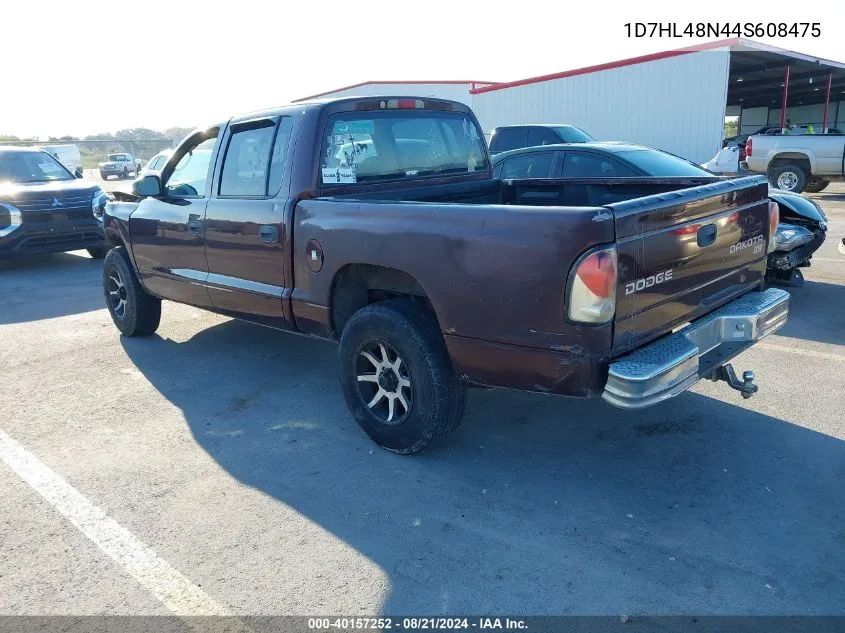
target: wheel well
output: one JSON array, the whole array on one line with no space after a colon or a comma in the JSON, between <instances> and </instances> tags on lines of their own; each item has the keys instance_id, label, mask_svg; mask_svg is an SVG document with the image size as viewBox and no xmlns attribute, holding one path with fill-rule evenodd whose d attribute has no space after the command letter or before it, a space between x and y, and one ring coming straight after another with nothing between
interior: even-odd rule
<instances>
[{"instance_id":1,"label":"wheel well","mask_svg":"<svg viewBox=\"0 0 845 633\"><path fill-rule=\"evenodd\" d=\"M785 165L793 164L802 168L809 179L811 172L811 165L808 157L804 154L792 152L788 152L779 154L772 158L769 164L769 169L773 169Z\"/></svg>"},{"instance_id":2,"label":"wheel well","mask_svg":"<svg viewBox=\"0 0 845 633\"><path fill-rule=\"evenodd\" d=\"M118 231L111 227L106 227L105 231L105 235L108 243L111 248L121 246L125 246L124 242L120 235Z\"/></svg>"},{"instance_id":3,"label":"wheel well","mask_svg":"<svg viewBox=\"0 0 845 633\"><path fill-rule=\"evenodd\" d=\"M404 298L415 301L434 314L434 309L423 287L413 276L401 270L368 264L350 264L338 271L332 284L331 307L332 331L335 336L339 336L351 316L356 312L367 305L391 299Z\"/></svg>"}]
</instances>

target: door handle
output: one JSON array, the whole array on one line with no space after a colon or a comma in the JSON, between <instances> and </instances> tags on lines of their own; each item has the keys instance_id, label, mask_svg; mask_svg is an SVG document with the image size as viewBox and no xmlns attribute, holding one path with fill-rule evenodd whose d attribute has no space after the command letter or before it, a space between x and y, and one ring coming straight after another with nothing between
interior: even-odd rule
<instances>
[{"instance_id":1,"label":"door handle","mask_svg":"<svg viewBox=\"0 0 845 633\"><path fill-rule=\"evenodd\" d=\"M198 235L202 234L203 223L199 220L190 220L187 226L189 231L193 234Z\"/></svg>"},{"instance_id":2,"label":"door handle","mask_svg":"<svg viewBox=\"0 0 845 633\"><path fill-rule=\"evenodd\" d=\"M258 228L258 233L261 239L266 242L271 243L278 241L279 233L278 228L273 225L263 225Z\"/></svg>"}]
</instances>

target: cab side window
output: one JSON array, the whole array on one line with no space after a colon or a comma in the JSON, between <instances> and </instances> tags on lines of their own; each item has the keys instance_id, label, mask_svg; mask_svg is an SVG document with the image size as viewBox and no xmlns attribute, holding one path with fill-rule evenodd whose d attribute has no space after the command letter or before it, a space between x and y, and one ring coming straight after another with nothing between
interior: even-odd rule
<instances>
[{"instance_id":1,"label":"cab side window","mask_svg":"<svg viewBox=\"0 0 845 633\"><path fill-rule=\"evenodd\" d=\"M278 124L269 119L245 123L234 127L230 137L224 160L220 180L219 197L263 197L275 195L280 188L291 131L291 117L283 117Z\"/></svg>"},{"instance_id":2,"label":"cab side window","mask_svg":"<svg viewBox=\"0 0 845 633\"><path fill-rule=\"evenodd\" d=\"M506 179L533 178L548 178L552 177L552 167L554 162L555 152L547 151L549 152L542 152L522 154L509 158L503 162L499 178Z\"/></svg>"},{"instance_id":3,"label":"cab side window","mask_svg":"<svg viewBox=\"0 0 845 633\"><path fill-rule=\"evenodd\" d=\"M637 176L631 169L615 161L595 153L569 151L564 155L563 178L597 178L632 177Z\"/></svg>"}]
</instances>

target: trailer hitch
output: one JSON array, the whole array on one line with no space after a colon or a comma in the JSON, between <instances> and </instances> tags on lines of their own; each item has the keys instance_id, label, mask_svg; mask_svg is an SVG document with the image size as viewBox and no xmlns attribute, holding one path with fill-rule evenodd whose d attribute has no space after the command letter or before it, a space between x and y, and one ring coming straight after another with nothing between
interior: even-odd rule
<instances>
[{"instance_id":1,"label":"trailer hitch","mask_svg":"<svg viewBox=\"0 0 845 633\"><path fill-rule=\"evenodd\" d=\"M717 368L710 377L713 382L724 381L733 389L740 391L744 399L750 398L758 391L758 387L754 382L755 375L752 370L743 372L742 381L739 380L731 364L726 364Z\"/></svg>"}]
</instances>

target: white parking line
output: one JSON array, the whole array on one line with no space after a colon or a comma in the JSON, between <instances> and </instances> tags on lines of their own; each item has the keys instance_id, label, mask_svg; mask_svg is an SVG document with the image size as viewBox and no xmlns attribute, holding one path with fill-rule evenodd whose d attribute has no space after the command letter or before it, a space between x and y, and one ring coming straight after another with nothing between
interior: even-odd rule
<instances>
[{"instance_id":1,"label":"white parking line","mask_svg":"<svg viewBox=\"0 0 845 633\"><path fill-rule=\"evenodd\" d=\"M168 609L178 616L233 616L229 610L209 596L201 589L159 556L148 546L90 502L78 491L0 428L0 459L102 550L147 589ZM227 619L227 630L248 630L244 624L232 619ZM202 630L208 630L209 622L205 622Z\"/></svg>"},{"instance_id":2,"label":"white parking line","mask_svg":"<svg viewBox=\"0 0 845 633\"><path fill-rule=\"evenodd\" d=\"M834 258L817 257L813 257L813 261L821 261L828 262L841 263L839 264L845 263L845 258L838 259Z\"/></svg>"},{"instance_id":3,"label":"white parking line","mask_svg":"<svg viewBox=\"0 0 845 633\"><path fill-rule=\"evenodd\" d=\"M806 349L783 346L766 342L760 342L758 346L769 350L793 353L828 360L843 362L845 362L845 355L843 355Z\"/></svg>"}]
</instances>

